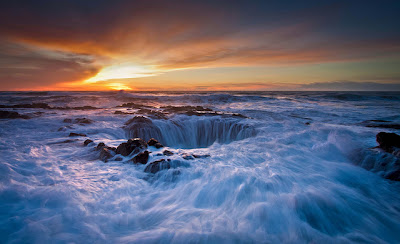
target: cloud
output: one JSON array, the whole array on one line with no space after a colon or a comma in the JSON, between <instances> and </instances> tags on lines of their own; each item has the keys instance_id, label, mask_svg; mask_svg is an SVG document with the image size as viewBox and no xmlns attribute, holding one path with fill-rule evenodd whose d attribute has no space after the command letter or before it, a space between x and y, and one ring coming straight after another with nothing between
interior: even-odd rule
<instances>
[{"instance_id":1,"label":"cloud","mask_svg":"<svg viewBox=\"0 0 400 244\"><path fill-rule=\"evenodd\" d=\"M400 81L397 83L388 83L370 82L366 82L344 81L333 81L331 82L318 82L304 85L300 85L299 89L304 90L308 90L329 91L400 91Z\"/></svg>"},{"instance_id":2,"label":"cloud","mask_svg":"<svg viewBox=\"0 0 400 244\"><path fill-rule=\"evenodd\" d=\"M90 56L53 51L45 49L39 49L25 45L20 45L12 43L0 42L0 90L16 90L29 88L34 89L45 88L61 82L71 82L88 78L94 75L98 72L98 68L93 65Z\"/></svg>"},{"instance_id":3,"label":"cloud","mask_svg":"<svg viewBox=\"0 0 400 244\"><path fill-rule=\"evenodd\" d=\"M0 32L3 39L16 45L29 46L31 51L35 50L35 59L31 57L22 58L25 54L12 57L0 53L3 58L18 59L19 66L46 66L51 64L52 72L47 69L33 69L29 72L9 71L7 76L0 79L0 89L11 89L10 85L3 85L5 78L16 80L21 77L21 86L40 85L87 78L88 74L94 75L102 68L113 67L126 63L155 67L154 73L161 73L179 69L212 67L298 65L332 62L346 62L400 56L400 38L397 16L399 5L395 1L385 5L372 2L365 2L361 5L355 2L339 1L317 1L305 4L297 2L283 3L276 1L232 1L228 3L221 1L133 1L121 0L111 1L47 0L25 1L1 1ZM79 61L83 57L91 59L91 63L83 63ZM61 58L49 53L61 53L69 58ZM25 75L31 75L30 84ZM37 78L41 73L44 81ZM7 52L6 48L2 48L1 52ZM60 67L65 64L64 72Z\"/></svg>"}]
</instances>

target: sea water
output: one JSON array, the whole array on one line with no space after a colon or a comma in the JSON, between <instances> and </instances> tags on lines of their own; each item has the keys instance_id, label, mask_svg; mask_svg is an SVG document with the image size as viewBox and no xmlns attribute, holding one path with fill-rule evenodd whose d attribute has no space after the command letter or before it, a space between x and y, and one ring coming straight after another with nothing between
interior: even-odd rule
<instances>
[{"instance_id":1,"label":"sea water","mask_svg":"<svg viewBox=\"0 0 400 244\"><path fill-rule=\"evenodd\" d=\"M192 93L166 92L138 93L120 92L0 92L1 110L15 111L31 119L0 119L0 243L354 243L400 243L400 183L384 178L392 166L400 163L395 156L376 149L375 135L379 132L399 132L393 125L400 124L400 93L334 92L212 92ZM100 160L94 145L101 142L114 147L132 137L155 138L166 147L158 149L151 146L149 162L166 157L161 154L166 148L175 154L169 157L174 163L173 167L152 174L143 171L147 165L135 165L130 160L132 155L115 162L114 157L106 163ZM162 117L153 116L149 111L162 111L166 107L199 106L209 109L210 113L165 112ZM152 129L134 130L125 123L135 116L144 116L152 121ZM91 119L91 124L74 123L75 118ZM46 103L51 109L25 106L38 103ZM183 159L184 154L206 155L190 160ZM68 137L71 132L87 134L87 137ZM84 146L85 139L92 139L94 143ZM120 106L132 102L136 107Z\"/></svg>"}]
</instances>

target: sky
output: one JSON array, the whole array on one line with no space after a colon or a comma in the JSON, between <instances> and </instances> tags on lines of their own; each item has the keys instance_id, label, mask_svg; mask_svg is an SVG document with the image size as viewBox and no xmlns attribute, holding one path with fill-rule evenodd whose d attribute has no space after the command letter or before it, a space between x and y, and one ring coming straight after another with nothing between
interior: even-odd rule
<instances>
[{"instance_id":1,"label":"sky","mask_svg":"<svg viewBox=\"0 0 400 244\"><path fill-rule=\"evenodd\" d=\"M165 90L216 91L223 90L400 90L400 1L248 1L218 1L130 0L83 0L0 1L0 90L122 90L142 91Z\"/></svg>"}]
</instances>

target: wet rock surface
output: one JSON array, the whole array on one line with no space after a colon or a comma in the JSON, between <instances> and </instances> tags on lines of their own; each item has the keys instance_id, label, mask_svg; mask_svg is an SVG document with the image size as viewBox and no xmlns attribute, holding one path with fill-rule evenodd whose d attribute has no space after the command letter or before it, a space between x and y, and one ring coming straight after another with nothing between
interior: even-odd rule
<instances>
[{"instance_id":1,"label":"wet rock surface","mask_svg":"<svg viewBox=\"0 0 400 244\"><path fill-rule=\"evenodd\" d=\"M71 107L65 106L67 107L53 107L49 105L46 103L33 103L29 104L24 104L6 105L0 105L0 108L36 108L45 109L64 110L91 110L100 109L95 107L89 106L85 106Z\"/></svg>"},{"instance_id":2,"label":"wet rock surface","mask_svg":"<svg viewBox=\"0 0 400 244\"><path fill-rule=\"evenodd\" d=\"M381 132L376 135L376 140L378 143L380 148L387 152L392 153L397 149L399 149L400 147L400 136L394 133L391 133Z\"/></svg>"},{"instance_id":3,"label":"wet rock surface","mask_svg":"<svg viewBox=\"0 0 400 244\"><path fill-rule=\"evenodd\" d=\"M146 151L141 152L132 159L132 161L136 164L146 164L148 162L149 156L149 151L146 150Z\"/></svg>"},{"instance_id":4,"label":"wet rock surface","mask_svg":"<svg viewBox=\"0 0 400 244\"><path fill-rule=\"evenodd\" d=\"M146 143L150 146L153 146L157 148L157 149L160 148L165 147L155 139L153 138L152 138Z\"/></svg>"},{"instance_id":5,"label":"wet rock surface","mask_svg":"<svg viewBox=\"0 0 400 244\"><path fill-rule=\"evenodd\" d=\"M116 153L125 156L131 155L129 154L133 153L137 153L143 149L147 148L147 144L143 139L139 138L133 138L135 139L130 139L125 143L121 143L117 148Z\"/></svg>"},{"instance_id":6,"label":"wet rock surface","mask_svg":"<svg viewBox=\"0 0 400 244\"><path fill-rule=\"evenodd\" d=\"M77 133L71 132L69 135L69 137L85 137L88 135L81 133Z\"/></svg>"},{"instance_id":7,"label":"wet rock surface","mask_svg":"<svg viewBox=\"0 0 400 244\"><path fill-rule=\"evenodd\" d=\"M174 155L174 153L168 150L164 150L163 153L164 156L170 156Z\"/></svg>"},{"instance_id":8,"label":"wet rock surface","mask_svg":"<svg viewBox=\"0 0 400 244\"><path fill-rule=\"evenodd\" d=\"M171 167L170 160L162 159L151 162L147 165L144 171L148 173L152 173L154 174L162 170L170 169Z\"/></svg>"},{"instance_id":9,"label":"wet rock surface","mask_svg":"<svg viewBox=\"0 0 400 244\"><path fill-rule=\"evenodd\" d=\"M17 112L11 111L0 111L0 119L30 119L30 117L26 115L22 115Z\"/></svg>"},{"instance_id":10,"label":"wet rock surface","mask_svg":"<svg viewBox=\"0 0 400 244\"><path fill-rule=\"evenodd\" d=\"M84 146L86 146L90 144L91 143L93 143L93 141L89 139L88 139L84 141Z\"/></svg>"},{"instance_id":11,"label":"wet rock surface","mask_svg":"<svg viewBox=\"0 0 400 244\"><path fill-rule=\"evenodd\" d=\"M360 123L360 124L366 127L377 128L381 128L396 129L400 129L400 124L394 123L392 121L384 120L367 120Z\"/></svg>"}]
</instances>

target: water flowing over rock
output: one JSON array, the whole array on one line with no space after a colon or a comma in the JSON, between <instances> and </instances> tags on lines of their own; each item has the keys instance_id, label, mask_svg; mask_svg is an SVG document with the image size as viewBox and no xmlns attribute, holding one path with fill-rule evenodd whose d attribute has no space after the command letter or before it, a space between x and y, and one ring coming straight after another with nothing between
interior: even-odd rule
<instances>
[{"instance_id":1,"label":"water flowing over rock","mask_svg":"<svg viewBox=\"0 0 400 244\"><path fill-rule=\"evenodd\" d=\"M215 142L222 143L229 143L233 141L240 140L250 137L255 136L256 132L255 128L250 125L241 122L243 119L212 117L197 117L194 119L186 116L174 119L166 120L155 120L154 122L147 118L139 116L137 116L127 122L125 128L128 137L139 137L148 140L152 138L157 138L163 145L186 148L208 147Z\"/></svg>"},{"instance_id":2,"label":"water flowing over rock","mask_svg":"<svg viewBox=\"0 0 400 244\"><path fill-rule=\"evenodd\" d=\"M146 167L144 171L149 173L153 173L154 174L162 170L169 169L171 168L170 160L161 159L152 162L148 165Z\"/></svg>"}]
</instances>

